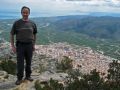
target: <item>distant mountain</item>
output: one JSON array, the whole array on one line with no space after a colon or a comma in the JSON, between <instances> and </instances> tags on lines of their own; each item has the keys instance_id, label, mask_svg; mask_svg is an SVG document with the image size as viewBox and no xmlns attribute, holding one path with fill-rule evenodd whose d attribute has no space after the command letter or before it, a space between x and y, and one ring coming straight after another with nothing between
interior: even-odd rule
<instances>
[{"instance_id":1,"label":"distant mountain","mask_svg":"<svg viewBox=\"0 0 120 90\"><path fill-rule=\"evenodd\" d=\"M108 39L120 40L120 18L118 17L96 17L88 16L84 17L76 16L78 17L72 16L74 17L70 16L72 17L67 17L65 18L64 16L64 20L63 18L58 20L57 20L50 25L51 28L52 26L52 29L60 31L73 31L79 33L87 34L88 36L97 38Z\"/></svg>"},{"instance_id":2,"label":"distant mountain","mask_svg":"<svg viewBox=\"0 0 120 90\"><path fill-rule=\"evenodd\" d=\"M70 15L72 16L66 16L50 17L46 17L32 18L33 21L36 22L38 29L37 40L37 44L47 44L61 42L67 42L71 44L81 45L88 46L99 51L103 51L105 55L108 55L115 58L120 59L120 54L119 56L120 50L120 29L120 17L113 17L107 16L109 17L104 16L100 17L88 16L80 16L78 15L74 16ZM10 39L10 35L9 35L11 28L12 25L15 20L11 19L9 20L0 20L0 31L2 31L2 33L0 33L0 37L5 38L8 42Z\"/></svg>"},{"instance_id":3,"label":"distant mountain","mask_svg":"<svg viewBox=\"0 0 120 90\"><path fill-rule=\"evenodd\" d=\"M74 16L70 15L72 16L63 16L53 17L49 17L33 18L33 20L37 23L38 27L38 28L42 27L46 25L46 23L50 25L45 28L45 27L43 28L47 29L51 28L52 30L63 31L71 31L79 33L85 34L91 37L97 38L108 39L120 40L120 17L103 16L102 17L86 16L83 15L83 16L78 15ZM0 29L4 29L8 30L9 29L10 31L10 25L13 24L14 20L7 20L7 24L4 20L0 20ZM1 23L2 22L4 23Z\"/></svg>"}]
</instances>

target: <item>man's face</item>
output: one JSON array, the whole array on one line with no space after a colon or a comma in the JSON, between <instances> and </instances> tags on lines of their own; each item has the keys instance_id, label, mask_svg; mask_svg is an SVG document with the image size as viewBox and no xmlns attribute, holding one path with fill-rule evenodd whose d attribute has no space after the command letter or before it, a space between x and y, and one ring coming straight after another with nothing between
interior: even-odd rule
<instances>
[{"instance_id":1,"label":"man's face","mask_svg":"<svg viewBox=\"0 0 120 90\"><path fill-rule=\"evenodd\" d=\"M21 13L23 18L26 19L27 19L30 13L28 9L26 8L25 7L22 11L22 13Z\"/></svg>"}]
</instances>

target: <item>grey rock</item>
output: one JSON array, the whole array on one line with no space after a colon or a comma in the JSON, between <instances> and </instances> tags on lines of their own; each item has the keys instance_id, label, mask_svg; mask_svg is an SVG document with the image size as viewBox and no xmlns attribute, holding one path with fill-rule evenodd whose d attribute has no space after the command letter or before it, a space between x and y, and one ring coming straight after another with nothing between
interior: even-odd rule
<instances>
[{"instance_id":1,"label":"grey rock","mask_svg":"<svg viewBox=\"0 0 120 90\"><path fill-rule=\"evenodd\" d=\"M0 83L0 90L9 90L15 87L16 87L15 82L13 81L11 82L6 82Z\"/></svg>"},{"instance_id":2,"label":"grey rock","mask_svg":"<svg viewBox=\"0 0 120 90\"><path fill-rule=\"evenodd\" d=\"M48 71L45 72L44 72L39 76L39 80L42 81L49 81L52 77L53 80L64 81L65 79L68 75L67 73L52 73Z\"/></svg>"},{"instance_id":3,"label":"grey rock","mask_svg":"<svg viewBox=\"0 0 120 90\"><path fill-rule=\"evenodd\" d=\"M8 73L4 71L0 71L0 81L4 81L5 79L8 75Z\"/></svg>"}]
</instances>

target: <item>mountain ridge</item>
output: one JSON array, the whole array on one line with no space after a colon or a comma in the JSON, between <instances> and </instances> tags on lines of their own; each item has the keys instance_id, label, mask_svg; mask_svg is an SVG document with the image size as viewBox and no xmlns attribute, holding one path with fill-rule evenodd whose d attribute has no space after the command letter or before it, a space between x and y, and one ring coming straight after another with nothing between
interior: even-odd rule
<instances>
[{"instance_id":1,"label":"mountain ridge","mask_svg":"<svg viewBox=\"0 0 120 90\"><path fill-rule=\"evenodd\" d=\"M67 42L71 44L82 45L88 46L94 49L104 51L105 55L108 55L117 59L120 59L120 55L119 54L120 50L119 46L120 40L120 29L119 31L120 25L120 17L103 16L99 17L91 16L84 16L75 15L71 16L66 16L50 17L32 18L33 21L36 22L38 29L37 40L37 44L47 44L61 42ZM6 39L4 40L10 41L10 30L14 21L16 20L12 19L9 19L11 20L0 20L0 31L3 31L0 33L0 37Z\"/></svg>"}]
</instances>

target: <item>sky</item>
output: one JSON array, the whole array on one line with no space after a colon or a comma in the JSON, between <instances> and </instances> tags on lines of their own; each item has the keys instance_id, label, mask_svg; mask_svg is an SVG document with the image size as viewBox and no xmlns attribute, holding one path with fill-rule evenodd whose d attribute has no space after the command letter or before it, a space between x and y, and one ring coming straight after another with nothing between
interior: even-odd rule
<instances>
[{"instance_id":1,"label":"sky","mask_svg":"<svg viewBox=\"0 0 120 90\"><path fill-rule=\"evenodd\" d=\"M43 16L53 16L74 15L88 15L92 13L100 13L98 12L105 13L111 13L120 14L120 0L0 0L0 11L1 13L6 12L20 12L20 10L22 6L26 6L30 7L32 15L33 13L37 15L37 14Z\"/></svg>"}]
</instances>

